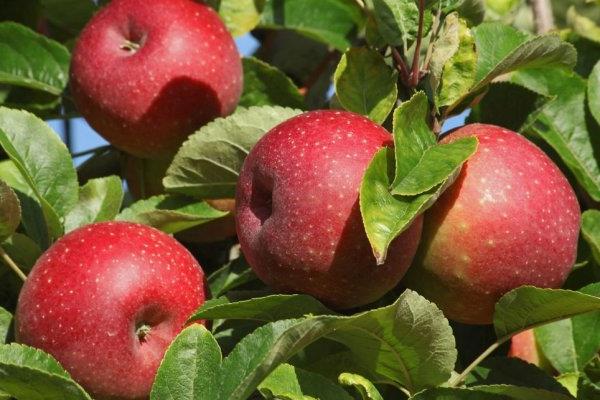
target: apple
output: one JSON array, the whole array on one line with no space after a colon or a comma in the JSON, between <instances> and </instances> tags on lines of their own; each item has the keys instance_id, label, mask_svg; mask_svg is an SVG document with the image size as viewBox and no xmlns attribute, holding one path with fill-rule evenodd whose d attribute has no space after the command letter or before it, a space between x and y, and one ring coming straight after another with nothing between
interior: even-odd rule
<instances>
[{"instance_id":1,"label":"apple","mask_svg":"<svg viewBox=\"0 0 600 400\"><path fill-rule=\"evenodd\" d=\"M539 367L543 364L547 364L547 362L542 362L543 356L541 356L535 337L533 329L528 329L513 336L511 339L508 357L518 358L524 361L535 365Z\"/></svg>"},{"instance_id":2,"label":"apple","mask_svg":"<svg viewBox=\"0 0 600 400\"><path fill-rule=\"evenodd\" d=\"M117 148L140 157L159 158L174 152L190 133L214 118L230 114L236 107L243 85L241 60L233 39L215 11L205 5L188 0L113 0L92 18L83 30L74 48L71 66L71 89L76 106L92 127Z\"/></svg>"},{"instance_id":3,"label":"apple","mask_svg":"<svg viewBox=\"0 0 600 400\"><path fill-rule=\"evenodd\" d=\"M575 262L580 219L580 209L575 195L566 178L548 156L532 143L517 133L493 125L471 124L458 129L444 138L441 142L448 143L460 138L474 136L479 140L478 150L466 163L456 181L425 214L422 240L414 265L406 276L405 284L436 303L450 319L469 324L491 324L496 301L507 292L524 284L547 288L557 288L562 285Z\"/></svg>"},{"instance_id":4,"label":"apple","mask_svg":"<svg viewBox=\"0 0 600 400\"><path fill-rule=\"evenodd\" d=\"M386 130L360 115L342 111L324 110L307 112L284 122L269 131L252 149L245 161L238 181L236 201L236 220L238 236L244 255L257 276L277 291L309 294L336 309L352 308L375 301L396 285L405 273L413 258L420 239L422 220L418 219L399 237L392 243L386 263L378 267L363 226L359 206L359 187L366 168L378 149L392 144L392 137Z\"/></svg>"},{"instance_id":5,"label":"apple","mask_svg":"<svg viewBox=\"0 0 600 400\"><path fill-rule=\"evenodd\" d=\"M64 236L42 255L33 268L21 291L16 312L16 338L18 342L41 349L51 354L70 372L73 377L97 399L143 399L148 397L156 372L167 347L184 326L189 317L204 301L208 290L201 267L188 251L173 238L151 227L127 222L102 222L82 227Z\"/></svg>"},{"instance_id":6,"label":"apple","mask_svg":"<svg viewBox=\"0 0 600 400\"><path fill-rule=\"evenodd\" d=\"M122 158L122 174L126 181L130 192L135 199L145 198L164 193L164 188L162 181L173 157L153 160L142 159L123 153ZM211 243L221 241L236 236L236 231L234 215L235 211L235 199L206 199L205 201L211 206L221 211L228 211L228 215L180 232L176 235L179 240L188 243Z\"/></svg>"}]
</instances>

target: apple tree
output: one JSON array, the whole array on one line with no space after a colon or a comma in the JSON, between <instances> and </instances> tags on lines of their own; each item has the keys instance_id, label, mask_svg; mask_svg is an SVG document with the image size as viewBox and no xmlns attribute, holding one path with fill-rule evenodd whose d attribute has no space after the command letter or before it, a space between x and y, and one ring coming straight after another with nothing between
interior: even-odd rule
<instances>
[{"instance_id":1,"label":"apple tree","mask_svg":"<svg viewBox=\"0 0 600 400\"><path fill-rule=\"evenodd\" d=\"M600 399L600 2L595 0L71 0L0 0L0 400L81 400L408 399ZM92 128L109 144L76 153L72 141L85 141ZM74 136L72 121L90 126ZM63 121L64 132L55 132L56 121Z\"/></svg>"}]
</instances>

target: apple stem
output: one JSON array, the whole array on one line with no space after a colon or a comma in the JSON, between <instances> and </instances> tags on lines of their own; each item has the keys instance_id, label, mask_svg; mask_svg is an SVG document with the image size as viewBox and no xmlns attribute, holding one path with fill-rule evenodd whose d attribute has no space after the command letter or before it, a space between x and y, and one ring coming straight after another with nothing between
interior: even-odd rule
<instances>
[{"instance_id":1,"label":"apple stem","mask_svg":"<svg viewBox=\"0 0 600 400\"><path fill-rule=\"evenodd\" d=\"M22 281L26 281L27 277L25 274L12 259L5 251L1 246L0 248L0 257L6 264L8 266L13 270L18 277L22 279Z\"/></svg>"},{"instance_id":2,"label":"apple stem","mask_svg":"<svg viewBox=\"0 0 600 400\"><path fill-rule=\"evenodd\" d=\"M418 84L421 78L419 61L421 45L423 33L424 22L425 4L425 0L419 0L418 9L419 7L419 16L417 36L415 48L412 65L411 72L411 78L410 83L412 88L415 88Z\"/></svg>"},{"instance_id":3,"label":"apple stem","mask_svg":"<svg viewBox=\"0 0 600 400\"><path fill-rule=\"evenodd\" d=\"M133 42L129 40L125 40L123 44L119 47L123 50L125 50L131 52L135 52L140 49L140 44L138 43Z\"/></svg>"},{"instance_id":4,"label":"apple stem","mask_svg":"<svg viewBox=\"0 0 600 400\"><path fill-rule=\"evenodd\" d=\"M448 381L448 387L455 387L464 381L468 374L493 352L501 345L511 337L502 339L495 342L490 346L480 355L466 368L458 375Z\"/></svg>"}]
</instances>

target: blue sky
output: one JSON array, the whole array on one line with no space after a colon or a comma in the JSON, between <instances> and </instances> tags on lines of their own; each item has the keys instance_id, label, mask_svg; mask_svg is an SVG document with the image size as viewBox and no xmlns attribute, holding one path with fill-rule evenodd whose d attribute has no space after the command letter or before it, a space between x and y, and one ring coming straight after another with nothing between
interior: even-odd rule
<instances>
[{"instance_id":1,"label":"blue sky","mask_svg":"<svg viewBox=\"0 0 600 400\"><path fill-rule=\"evenodd\" d=\"M71 136L73 153L78 153L90 149L105 145L108 143L101 137L81 118L72 119L72 134ZM236 43L242 55L247 56L252 54L258 46L258 42L249 34L236 39ZM467 113L463 113L446 121L444 126L444 130L448 130L463 124ZM64 140L63 121L59 120L51 120L47 122ZM74 162L78 165L88 157L79 157Z\"/></svg>"}]
</instances>

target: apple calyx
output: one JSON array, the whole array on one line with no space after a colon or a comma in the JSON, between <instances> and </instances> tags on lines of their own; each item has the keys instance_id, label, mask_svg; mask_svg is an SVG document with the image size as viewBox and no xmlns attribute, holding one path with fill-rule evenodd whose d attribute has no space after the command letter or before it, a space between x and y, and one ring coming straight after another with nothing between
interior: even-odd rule
<instances>
[{"instance_id":1,"label":"apple calyx","mask_svg":"<svg viewBox=\"0 0 600 400\"><path fill-rule=\"evenodd\" d=\"M150 325L145 323L140 323L136 328L136 335L140 343L142 343L146 342L146 338L150 333L152 329L152 325L151 327Z\"/></svg>"}]
</instances>

